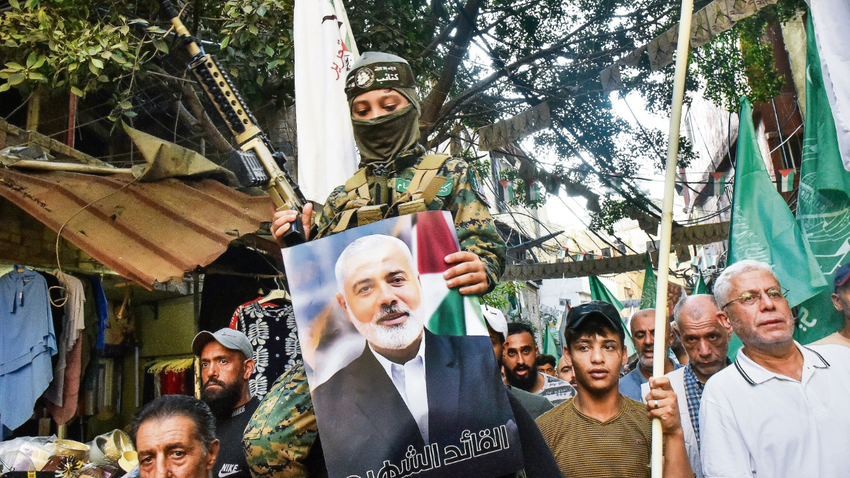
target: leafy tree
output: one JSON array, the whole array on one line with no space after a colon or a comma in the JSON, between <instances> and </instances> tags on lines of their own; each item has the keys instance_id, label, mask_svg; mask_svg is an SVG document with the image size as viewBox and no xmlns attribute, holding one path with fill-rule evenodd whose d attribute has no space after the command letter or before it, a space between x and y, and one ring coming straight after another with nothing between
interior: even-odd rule
<instances>
[{"instance_id":1,"label":"leafy tree","mask_svg":"<svg viewBox=\"0 0 850 478\"><path fill-rule=\"evenodd\" d=\"M621 217L658 216L659 212L632 181L640 163L661 164L667 138L658 131L633 126L613 113L610 93L602 90L599 72L646 43L678 21L680 3L674 0L360 0L346 4L359 49L389 51L409 59L417 73L422 97L422 135L432 147L449 140L469 142L469 132L547 101L551 109L552 127L533 135L530 167L516 179L527 185L544 176L560 180L556 187L586 198L595 228L608 229ZM12 0L0 20L0 62L5 63L0 90L14 88L26 93L41 85L82 95L110 95L111 117L134 114L139 90L153 87L166 92L174 107L175 124L224 152L230 147L223 128L198 98L198 90L185 81L185 53L173 46L173 35L164 34L171 27L158 17L158 5L152 0L121 2L110 0ZM202 40L207 51L217 55L260 120L265 123L279 107L294 104L292 18L294 0L228 0L224 2L192 1L179 4L185 24ZM690 92L705 83L708 96L731 110L741 92L760 102L776 94L782 85L763 31L804 8L803 0L780 0L693 53L693 66L686 86ZM652 111L666 113L671 97L673 64L653 73L646 57L636 67L624 69L622 94L638 91ZM681 165L685 167L692 154L689 143L682 141ZM533 157L558 157L557 165L543 165ZM520 193L516 201L526 204L539 200ZM696 10L709 2L697 0Z\"/></svg>"}]
</instances>

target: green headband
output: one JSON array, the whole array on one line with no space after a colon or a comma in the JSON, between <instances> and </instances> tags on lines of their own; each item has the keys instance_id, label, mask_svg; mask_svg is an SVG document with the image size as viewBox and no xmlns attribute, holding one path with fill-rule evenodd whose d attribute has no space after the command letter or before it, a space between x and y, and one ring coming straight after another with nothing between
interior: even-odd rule
<instances>
[{"instance_id":1,"label":"green headband","mask_svg":"<svg viewBox=\"0 0 850 478\"><path fill-rule=\"evenodd\" d=\"M415 89L416 84L412 69L406 60L395 55L378 52L365 52L354 64L347 77L345 91L349 104L353 98L369 91L383 89L392 89L396 90L409 89Z\"/></svg>"}]
</instances>

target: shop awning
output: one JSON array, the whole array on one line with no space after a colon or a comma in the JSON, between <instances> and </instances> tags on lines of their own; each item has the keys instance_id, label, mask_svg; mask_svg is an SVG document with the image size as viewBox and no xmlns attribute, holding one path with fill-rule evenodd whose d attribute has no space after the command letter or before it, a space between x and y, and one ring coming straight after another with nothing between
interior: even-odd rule
<instances>
[{"instance_id":1,"label":"shop awning","mask_svg":"<svg viewBox=\"0 0 850 478\"><path fill-rule=\"evenodd\" d=\"M232 240L256 232L264 221L270 220L273 208L268 196L253 197L239 192L213 180L186 181L167 179L151 183L139 183L129 174L102 176L65 172L32 172L0 168L0 195L13 203L56 232L87 254L105 266L149 289L157 282L163 283L173 279L181 280L185 272L210 263L223 253Z\"/></svg>"}]
</instances>

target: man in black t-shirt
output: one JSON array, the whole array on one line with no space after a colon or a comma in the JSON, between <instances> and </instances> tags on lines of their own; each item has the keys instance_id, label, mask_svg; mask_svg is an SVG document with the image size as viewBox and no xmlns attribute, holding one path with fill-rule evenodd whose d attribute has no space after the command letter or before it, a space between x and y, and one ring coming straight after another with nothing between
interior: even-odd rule
<instances>
[{"instance_id":1,"label":"man in black t-shirt","mask_svg":"<svg viewBox=\"0 0 850 478\"><path fill-rule=\"evenodd\" d=\"M252 374L255 366L252 347L248 338L242 332L225 328L214 333L203 331L197 334L192 343L193 353L200 358L202 385L201 399L209 406L216 418L216 438L222 443L212 471L212 478L251 478L243 448L241 443L246 425L260 403L259 399L250 395L248 381Z\"/></svg>"}]
</instances>

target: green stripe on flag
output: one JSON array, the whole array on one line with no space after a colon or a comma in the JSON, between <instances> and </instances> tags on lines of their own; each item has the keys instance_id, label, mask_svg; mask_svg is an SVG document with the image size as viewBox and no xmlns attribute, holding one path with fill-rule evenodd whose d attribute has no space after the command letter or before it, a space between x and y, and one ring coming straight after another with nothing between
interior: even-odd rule
<instances>
[{"instance_id":1,"label":"green stripe on flag","mask_svg":"<svg viewBox=\"0 0 850 478\"><path fill-rule=\"evenodd\" d=\"M450 289L440 304L428 320L427 324L427 328L435 334L442 335L466 335L466 330L464 316L464 296L460 294L458 288Z\"/></svg>"}]
</instances>

